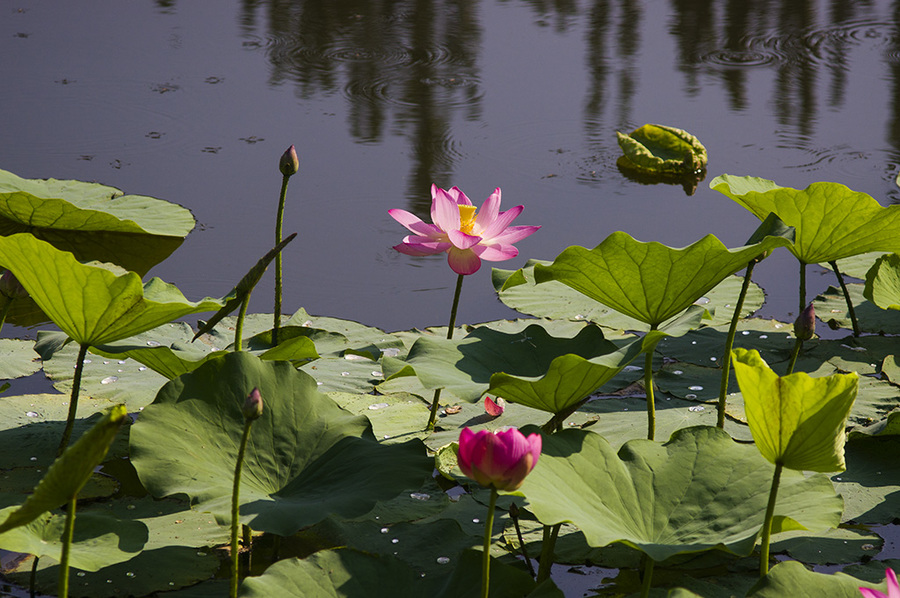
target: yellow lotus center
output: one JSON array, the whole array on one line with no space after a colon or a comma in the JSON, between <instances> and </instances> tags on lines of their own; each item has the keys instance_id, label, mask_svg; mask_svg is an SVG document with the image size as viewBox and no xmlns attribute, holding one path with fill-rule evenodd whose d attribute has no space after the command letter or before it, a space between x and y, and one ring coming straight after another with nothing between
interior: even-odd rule
<instances>
[{"instance_id":1,"label":"yellow lotus center","mask_svg":"<svg viewBox=\"0 0 900 598\"><path fill-rule=\"evenodd\" d=\"M475 222L477 207L470 205L459 205L460 221L460 231L467 234L471 234Z\"/></svg>"}]
</instances>

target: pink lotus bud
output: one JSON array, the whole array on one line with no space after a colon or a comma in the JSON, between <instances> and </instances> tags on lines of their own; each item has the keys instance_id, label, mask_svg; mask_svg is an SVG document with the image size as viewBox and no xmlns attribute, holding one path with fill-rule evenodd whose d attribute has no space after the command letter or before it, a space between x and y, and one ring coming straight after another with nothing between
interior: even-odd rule
<instances>
[{"instance_id":1,"label":"pink lotus bud","mask_svg":"<svg viewBox=\"0 0 900 598\"><path fill-rule=\"evenodd\" d=\"M496 402L488 396L485 396L484 403L484 407L487 414L493 417L497 417L503 413L505 409L505 401L501 398L498 397Z\"/></svg>"},{"instance_id":2,"label":"pink lotus bud","mask_svg":"<svg viewBox=\"0 0 900 598\"><path fill-rule=\"evenodd\" d=\"M0 273L0 293L11 300L18 298L26 297L28 294L24 288L12 272L7 270Z\"/></svg>"},{"instance_id":3,"label":"pink lotus bud","mask_svg":"<svg viewBox=\"0 0 900 598\"><path fill-rule=\"evenodd\" d=\"M879 591L867 588L858 588L862 595L866 598L900 598L900 585L895 574L892 569L888 568L886 571L886 584L888 592L887 595Z\"/></svg>"},{"instance_id":4,"label":"pink lotus bud","mask_svg":"<svg viewBox=\"0 0 900 598\"><path fill-rule=\"evenodd\" d=\"M284 176L289 177L295 174L299 171L299 159L295 149L294 145L291 145L280 158L279 167L280 171Z\"/></svg>"},{"instance_id":5,"label":"pink lotus bud","mask_svg":"<svg viewBox=\"0 0 900 598\"><path fill-rule=\"evenodd\" d=\"M251 421L258 419L262 415L263 409L263 402L258 388L254 388L246 399L242 409L242 413L245 419Z\"/></svg>"},{"instance_id":6,"label":"pink lotus bud","mask_svg":"<svg viewBox=\"0 0 900 598\"><path fill-rule=\"evenodd\" d=\"M458 464L463 473L483 486L505 491L516 490L535 466L540 456L543 438L538 434L531 434L527 438L518 430L513 428L497 431L482 430L476 433L469 428L463 428L459 439Z\"/></svg>"},{"instance_id":7,"label":"pink lotus bud","mask_svg":"<svg viewBox=\"0 0 900 598\"><path fill-rule=\"evenodd\" d=\"M813 337L815 330L815 322L816 320L814 307L812 303L810 303L797 318L794 323L794 331L796 338L805 341L810 339Z\"/></svg>"}]
</instances>

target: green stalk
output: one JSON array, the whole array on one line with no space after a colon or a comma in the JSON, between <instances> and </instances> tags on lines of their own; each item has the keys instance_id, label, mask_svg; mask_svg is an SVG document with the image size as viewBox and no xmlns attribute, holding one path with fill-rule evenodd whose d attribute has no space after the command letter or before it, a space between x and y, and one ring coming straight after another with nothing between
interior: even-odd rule
<instances>
[{"instance_id":1,"label":"green stalk","mask_svg":"<svg viewBox=\"0 0 900 598\"><path fill-rule=\"evenodd\" d=\"M549 578L554 560L555 549L555 545L562 523L551 526L544 526L543 542L536 583L539 584Z\"/></svg>"},{"instance_id":2,"label":"green stalk","mask_svg":"<svg viewBox=\"0 0 900 598\"><path fill-rule=\"evenodd\" d=\"M76 496L73 496L68 503L66 519L62 540L63 544L61 554L59 567L58 590L58 597L63 598L68 598L69 572L69 559L71 544L73 539L75 518L76 502Z\"/></svg>"},{"instance_id":3,"label":"green stalk","mask_svg":"<svg viewBox=\"0 0 900 598\"><path fill-rule=\"evenodd\" d=\"M717 427L724 429L727 394L731 365L731 354L736 334L736 329L741 316L741 312L756 261L752 260L747 266L741 290L734 311L726 341L725 349L722 362L723 372L720 387L719 401L717 407Z\"/></svg>"},{"instance_id":4,"label":"green stalk","mask_svg":"<svg viewBox=\"0 0 900 598\"><path fill-rule=\"evenodd\" d=\"M655 562L654 560L645 554L643 555L644 563L644 568L640 598L648 598L651 587L652 578Z\"/></svg>"},{"instance_id":5,"label":"green stalk","mask_svg":"<svg viewBox=\"0 0 900 598\"><path fill-rule=\"evenodd\" d=\"M81 343L78 355L76 359L76 363L70 400L66 424L60 444L57 451L57 457L61 455L67 446L73 429L76 413L82 375L84 367L84 360L89 347L88 343Z\"/></svg>"},{"instance_id":6,"label":"green stalk","mask_svg":"<svg viewBox=\"0 0 900 598\"><path fill-rule=\"evenodd\" d=\"M647 403L648 425L648 440L654 440L655 434L655 399L654 395L652 370L653 366L653 355L655 351L652 350L647 353L645 360L645 373L644 384ZM657 329L657 324L652 324L650 330L651 332Z\"/></svg>"},{"instance_id":7,"label":"green stalk","mask_svg":"<svg viewBox=\"0 0 900 598\"><path fill-rule=\"evenodd\" d=\"M768 574L769 554L769 546L771 533L772 523L780 478L783 467L782 463L776 463L762 531L760 566L760 578Z\"/></svg>"},{"instance_id":8,"label":"green stalk","mask_svg":"<svg viewBox=\"0 0 900 598\"><path fill-rule=\"evenodd\" d=\"M490 550L495 507L498 495L497 489L491 488L490 502L488 512L487 519L485 523L485 530L483 546L482 588L481 598L488 598L489 594L490 560Z\"/></svg>"},{"instance_id":9,"label":"green stalk","mask_svg":"<svg viewBox=\"0 0 900 598\"><path fill-rule=\"evenodd\" d=\"M245 548L246 557L245 562L246 571L251 571L252 567L252 529L247 525L242 524L241 528L242 534L242 544Z\"/></svg>"},{"instance_id":10,"label":"green stalk","mask_svg":"<svg viewBox=\"0 0 900 598\"><path fill-rule=\"evenodd\" d=\"M793 347L790 358L788 367L785 375L790 375L793 371L797 360L803 343L803 339L797 338Z\"/></svg>"},{"instance_id":11,"label":"green stalk","mask_svg":"<svg viewBox=\"0 0 900 598\"><path fill-rule=\"evenodd\" d=\"M528 553L521 530L519 522L519 511L515 502L511 502L509 510L509 515L513 522L521 549L522 556L523 556L533 579L537 576Z\"/></svg>"},{"instance_id":12,"label":"green stalk","mask_svg":"<svg viewBox=\"0 0 900 598\"><path fill-rule=\"evenodd\" d=\"M836 261L831 261L830 264L837 278L845 298L848 309L848 313L851 320L854 337L860 336L860 330L853 303L843 277L837 265Z\"/></svg>"},{"instance_id":13,"label":"green stalk","mask_svg":"<svg viewBox=\"0 0 900 598\"><path fill-rule=\"evenodd\" d=\"M8 298L7 297L7 301L0 313L0 332L2 332L2 329L5 323L6 318L11 307L14 299Z\"/></svg>"},{"instance_id":14,"label":"green stalk","mask_svg":"<svg viewBox=\"0 0 900 598\"><path fill-rule=\"evenodd\" d=\"M29 590L29 594L30 598L35 598L36 592L35 588L36 582L36 578L37 570L40 558L39 556L35 556L34 558L32 567L30 575Z\"/></svg>"},{"instance_id":15,"label":"green stalk","mask_svg":"<svg viewBox=\"0 0 900 598\"><path fill-rule=\"evenodd\" d=\"M239 581L239 548L238 544L239 514L239 498L240 482L242 465L250 430L253 420L246 419L236 463L233 485L232 500L231 527L231 553L232 559L231 582L231 589L230 598L237 598Z\"/></svg>"},{"instance_id":16,"label":"green stalk","mask_svg":"<svg viewBox=\"0 0 900 598\"><path fill-rule=\"evenodd\" d=\"M800 260L799 281L799 308L798 315L803 312L807 305L806 298L806 263Z\"/></svg>"},{"instance_id":17,"label":"green stalk","mask_svg":"<svg viewBox=\"0 0 900 598\"><path fill-rule=\"evenodd\" d=\"M251 293L249 290L244 297L241 304L235 328L234 351L242 351L242 341L243 325L249 302Z\"/></svg>"},{"instance_id":18,"label":"green stalk","mask_svg":"<svg viewBox=\"0 0 900 598\"><path fill-rule=\"evenodd\" d=\"M278 341L278 335L280 326L282 299L282 257L280 251L275 258L275 289L274 318L272 336L272 345L277 347ZM282 240L282 231L286 192L288 184L289 176L283 176L276 221L275 240L275 246L278 246Z\"/></svg>"},{"instance_id":19,"label":"green stalk","mask_svg":"<svg viewBox=\"0 0 900 598\"><path fill-rule=\"evenodd\" d=\"M448 327L447 339L451 340L453 335L463 280L465 275L459 274L457 281L450 316ZM439 388L434 391L430 413L430 416L425 429L427 431L433 431L435 425L441 392L442 389Z\"/></svg>"}]
</instances>

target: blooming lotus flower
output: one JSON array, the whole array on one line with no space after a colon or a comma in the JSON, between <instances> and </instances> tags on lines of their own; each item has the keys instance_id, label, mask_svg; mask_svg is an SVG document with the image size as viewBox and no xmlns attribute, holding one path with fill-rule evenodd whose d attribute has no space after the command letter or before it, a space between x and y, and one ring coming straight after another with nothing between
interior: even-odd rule
<instances>
[{"instance_id":1,"label":"blooming lotus flower","mask_svg":"<svg viewBox=\"0 0 900 598\"><path fill-rule=\"evenodd\" d=\"M480 209L476 208L465 194L456 187L447 190L431 185L432 200L431 215L433 224L426 223L411 213L401 209L388 210L390 215L414 234L404 238L401 244L394 246L395 250L408 255L419 256L448 253L448 262L453 271L461 275L468 275L477 272L481 265L481 260L500 261L510 259L518 255L518 251L512 244L538 231L539 226L510 226L511 222L523 211L522 205L500 213L501 191L498 187L488 198Z\"/></svg>"},{"instance_id":2,"label":"blooming lotus flower","mask_svg":"<svg viewBox=\"0 0 900 598\"><path fill-rule=\"evenodd\" d=\"M859 587L859 590L865 598L900 598L900 585L895 574L891 568L886 569L887 594L872 589Z\"/></svg>"},{"instance_id":3,"label":"blooming lotus flower","mask_svg":"<svg viewBox=\"0 0 900 598\"><path fill-rule=\"evenodd\" d=\"M540 456L542 441L540 434L532 434L527 437L515 428L498 431L482 430L476 433L468 428L463 428L459 439L458 464L463 473L483 486L497 490L510 491L517 489L535 466Z\"/></svg>"}]
</instances>

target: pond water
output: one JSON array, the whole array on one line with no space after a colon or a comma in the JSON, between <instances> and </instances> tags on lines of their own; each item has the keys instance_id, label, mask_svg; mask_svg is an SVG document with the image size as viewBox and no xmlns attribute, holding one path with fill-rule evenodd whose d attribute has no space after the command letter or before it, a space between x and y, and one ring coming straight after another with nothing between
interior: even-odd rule
<instances>
[{"instance_id":1,"label":"pond water","mask_svg":"<svg viewBox=\"0 0 900 598\"><path fill-rule=\"evenodd\" d=\"M190 299L223 295L271 245L280 179L277 160L287 146L296 144L302 167L289 186L284 233L300 233L285 253L285 313L304 306L310 313L354 319L390 330L445 324L456 279L442 256L411 258L391 250L406 232L386 214L397 206L427 217L432 182L446 188L457 185L479 203L499 185L505 206L526 205L516 224L541 224L541 231L518 244L520 256L497 266L514 269L530 258L551 259L568 245L594 246L615 229L639 238L681 247L711 232L732 247L743 243L758 223L754 216L707 185L717 174L756 175L799 189L817 180L839 181L886 204L900 200L895 180L900 162L900 41L898 3L799 1L515 1L511 0L219 2L214 10L206 3L18 0L0 5L0 52L4 57L0 167L26 177L95 180L127 191L171 200L192 209L199 225L173 257L150 272L178 285ZM627 179L616 169L616 130L627 132L649 121L691 131L708 147L709 174L690 197L679 185L646 185ZM766 314L793 320L796 261L785 252L756 269L755 278L769 292ZM488 265L465 281L458 323L515 316L494 297ZM271 283L263 282L253 297L251 311L272 311ZM822 291L833 279L812 277L810 293Z\"/></svg>"}]
</instances>

